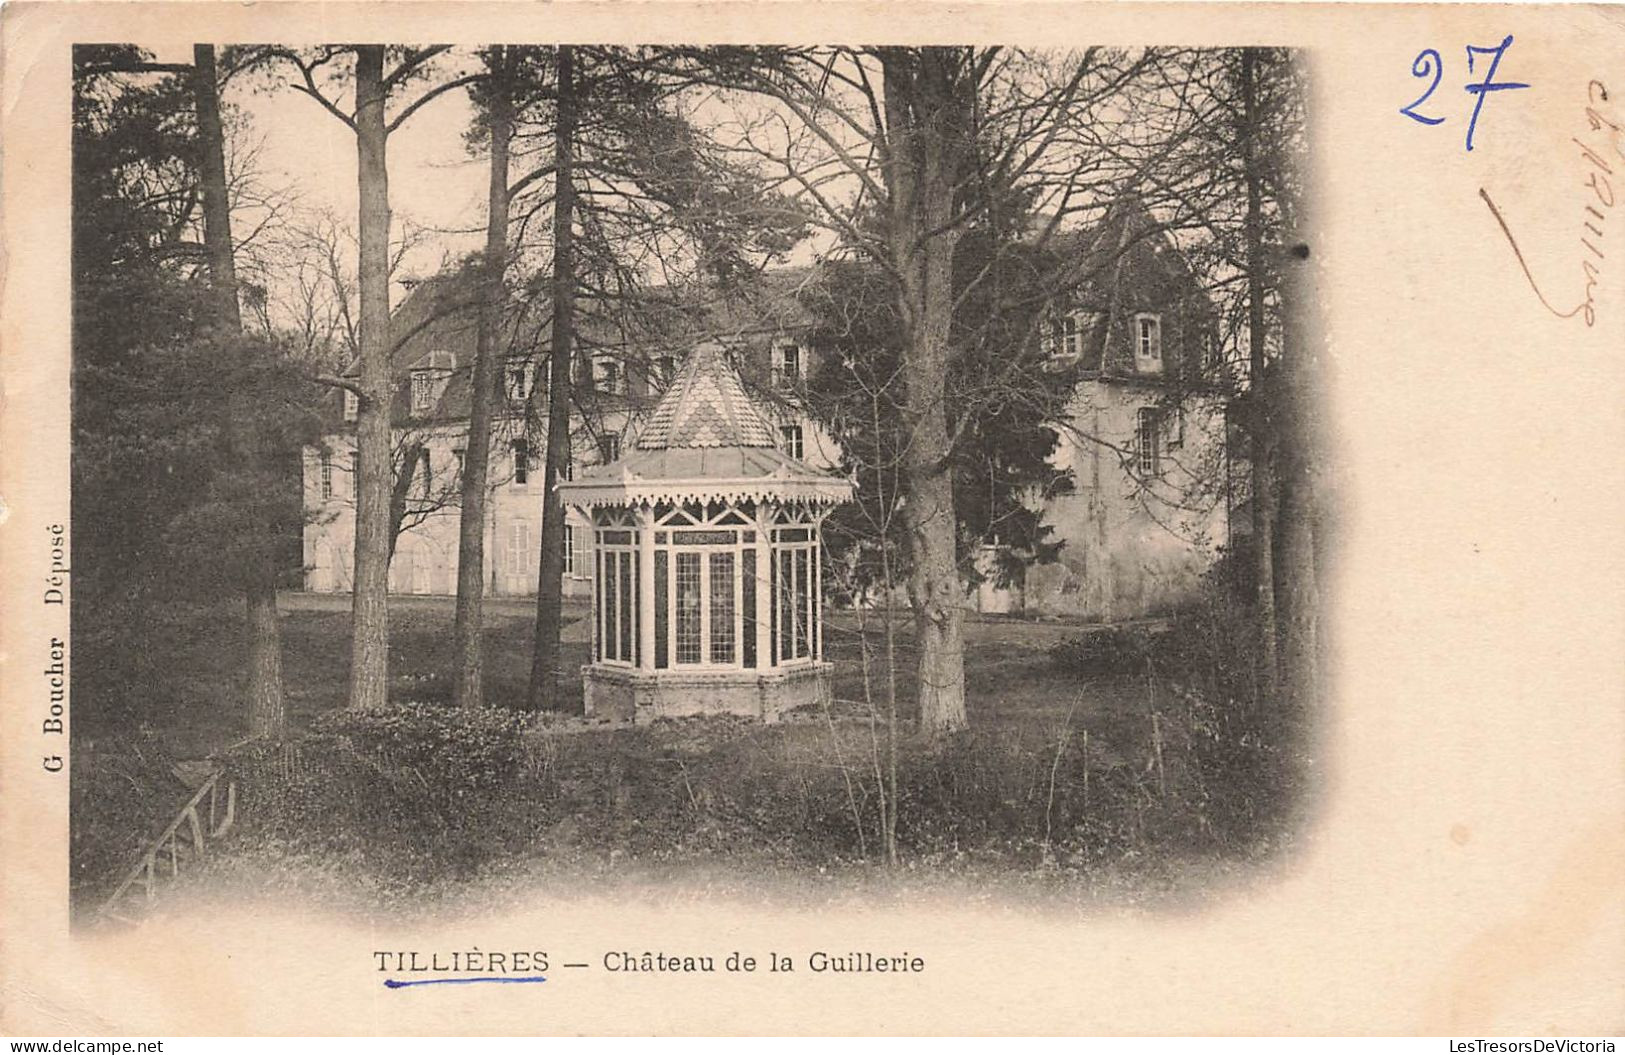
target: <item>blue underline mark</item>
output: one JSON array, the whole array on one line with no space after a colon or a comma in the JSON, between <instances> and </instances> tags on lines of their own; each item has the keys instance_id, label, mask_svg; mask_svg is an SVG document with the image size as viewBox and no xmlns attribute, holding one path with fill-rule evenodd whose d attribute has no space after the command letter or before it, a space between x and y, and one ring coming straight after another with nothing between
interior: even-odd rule
<instances>
[{"instance_id":1,"label":"blue underline mark","mask_svg":"<svg viewBox=\"0 0 1625 1055\"><path fill-rule=\"evenodd\" d=\"M385 979L383 983L386 988L397 989L409 987L446 984L511 983L539 983L547 981L545 976L536 975L534 976L492 976L406 980Z\"/></svg>"}]
</instances>

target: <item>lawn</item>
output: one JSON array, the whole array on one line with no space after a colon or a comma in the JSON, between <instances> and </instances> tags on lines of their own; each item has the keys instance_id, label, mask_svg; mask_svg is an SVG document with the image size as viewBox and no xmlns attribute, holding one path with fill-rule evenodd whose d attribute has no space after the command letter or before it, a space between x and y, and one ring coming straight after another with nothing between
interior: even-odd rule
<instances>
[{"instance_id":1,"label":"lawn","mask_svg":"<svg viewBox=\"0 0 1625 1055\"><path fill-rule=\"evenodd\" d=\"M128 744L160 761L227 750L242 788L241 825L213 872L240 883L267 876L343 899L430 902L478 884L561 872L629 876L673 869L780 881L884 872L882 801L897 803L897 861L916 874L1011 877L1077 889L1131 873L1135 884L1179 887L1178 876L1267 854L1289 836L1280 751L1230 704L1216 707L1176 690L1177 678L1136 674L1070 675L1050 651L1080 628L1035 621L972 618L967 624L967 733L937 741L914 735L911 636L906 619L897 626L899 725L894 778L883 705L884 640L875 615L865 619L873 681L865 692L858 620L849 612L832 617L825 642L837 669L833 704L771 726L736 718L691 719L618 729L558 716L474 719L449 707L453 606L442 598L392 598L391 714L373 719L345 711L350 619L346 598L292 594L284 599L285 678L295 745L275 755L234 746L246 735L240 699L241 622L230 612L190 612L191 631L167 670L180 689L146 712L142 732L97 726L94 715L76 713L81 746L96 750L97 765L75 771L75 875L83 895L95 894L150 830L172 817L179 789L155 766L130 760ZM485 647L487 699L501 710L521 707L529 670L532 602L497 600L487 606ZM587 661L585 611L572 607L564 633L567 670ZM579 711L580 678L566 676L560 705Z\"/></svg>"}]
</instances>

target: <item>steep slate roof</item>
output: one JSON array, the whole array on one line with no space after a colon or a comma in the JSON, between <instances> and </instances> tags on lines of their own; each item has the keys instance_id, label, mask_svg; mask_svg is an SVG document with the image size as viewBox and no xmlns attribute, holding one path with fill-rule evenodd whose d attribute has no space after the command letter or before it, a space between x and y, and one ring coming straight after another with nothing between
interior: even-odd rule
<instances>
[{"instance_id":1,"label":"steep slate roof","mask_svg":"<svg viewBox=\"0 0 1625 1055\"><path fill-rule=\"evenodd\" d=\"M1177 377L1191 382L1204 367L1200 354L1203 336L1215 333L1215 308L1177 245L1136 194L1126 194L1111 205L1099 222L1090 227L1056 231L1047 241L1047 249L1070 261L1078 282L1053 305L1058 314L1075 309L1095 313L1083 335L1084 345L1076 365L1099 380L1162 383ZM1164 373L1151 375L1140 374L1135 367L1130 325L1136 312L1155 312L1162 316Z\"/></svg>"},{"instance_id":2,"label":"steep slate roof","mask_svg":"<svg viewBox=\"0 0 1625 1055\"><path fill-rule=\"evenodd\" d=\"M1079 361L1103 380L1155 380L1135 372L1129 323L1135 310L1156 310L1165 313L1164 352L1170 378L1200 366L1193 355L1202 333L1213 328L1213 307L1178 249L1136 196L1124 195L1091 227L1056 230L1046 241L1046 249L1074 260L1079 282L1063 299L1070 306L1099 313L1085 336L1085 350ZM630 395L615 399L647 406L649 381L640 374L652 349L681 355L683 349L719 339L739 342L734 354L756 360L739 363L753 391L763 389L767 375L765 334L794 334L814 321L803 294L819 280L817 267L790 267L765 270L748 283L721 290L689 286L663 286L643 291L634 326L627 326L612 304L597 312L587 303L578 318L578 353L625 357ZM392 415L397 424L466 421L470 402L470 372L477 330L474 271L454 267L415 283L391 317L391 335L400 345L393 359L397 376ZM537 385L545 385L546 311L514 312L505 322L503 348L531 349L537 360ZM412 368L428 367L434 350L449 351L454 360L433 409L411 414L408 379ZM327 409L331 425L340 426L342 398L334 392ZM720 405L735 405L732 395ZM693 423L697 431L707 414Z\"/></svg>"},{"instance_id":3,"label":"steep slate roof","mask_svg":"<svg viewBox=\"0 0 1625 1055\"><path fill-rule=\"evenodd\" d=\"M611 505L631 506L698 501L802 502L824 505L848 500L853 488L850 481L825 474L779 450L766 414L750 399L721 344L710 342L694 347L643 430L632 453L620 461L586 470L573 481L558 485L564 503L584 507Z\"/></svg>"}]
</instances>

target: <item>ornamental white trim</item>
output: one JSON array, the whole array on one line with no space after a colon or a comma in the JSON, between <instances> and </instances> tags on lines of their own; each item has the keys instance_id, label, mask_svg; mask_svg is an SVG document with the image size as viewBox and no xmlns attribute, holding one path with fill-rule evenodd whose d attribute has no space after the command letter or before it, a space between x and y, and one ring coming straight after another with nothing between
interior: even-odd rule
<instances>
[{"instance_id":1,"label":"ornamental white trim","mask_svg":"<svg viewBox=\"0 0 1625 1055\"><path fill-rule=\"evenodd\" d=\"M803 478L799 479L776 475L734 478L701 478L678 480L645 480L628 474L619 478L577 481L560 485L561 498L565 503L582 508L609 506L640 506L664 503L707 502L806 503L816 505L835 505L852 498L853 486L850 481L833 477Z\"/></svg>"}]
</instances>

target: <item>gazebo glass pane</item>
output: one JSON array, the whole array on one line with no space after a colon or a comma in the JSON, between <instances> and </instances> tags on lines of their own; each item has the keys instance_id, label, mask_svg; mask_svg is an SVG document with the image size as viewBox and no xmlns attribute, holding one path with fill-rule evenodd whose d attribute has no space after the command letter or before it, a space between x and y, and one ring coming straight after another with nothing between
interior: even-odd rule
<instances>
[{"instance_id":1,"label":"gazebo glass pane","mask_svg":"<svg viewBox=\"0 0 1625 1055\"><path fill-rule=\"evenodd\" d=\"M757 664L756 655L756 634L757 624L755 607L756 599L756 550L746 549L741 552L741 583L742 639L741 643L742 667L755 668Z\"/></svg>"},{"instance_id":2,"label":"gazebo glass pane","mask_svg":"<svg viewBox=\"0 0 1625 1055\"><path fill-rule=\"evenodd\" d=\"M794 658L793 565L793 552L781 549L777 554L778 564L778 586L776 604L778 611L778 656L781 663Z\"/></svg>"},{"instance_id":3,"label":"gazebo glass pane","mask_svg":"<svg viewBox=\"0 0 1625 1055\"><path fill-rule=\"evenodd\" d=\"M700 608L700 552L678 552L676 556L676 662L680 664L697 664L701 662Z\"/></svg>"},{"instance_id":4,"label":"gazebo glass pane","mask_svg":"<svg viewBox=\"0 0 1625 1055\"><path fill-rule=\"evenodd\" d=\"M665 550L657 550L654 555L654 667L662 669L668 667L668 609L667 588L669 571L668 567L669 555Z\"/></svg>"},{"instance_id":5,"label":"gazebo glass pane","mask_svg":"<svg viewBox=\"0 0 1625 1055\"><path fill-rule=\"evenodd\" d=\"M632 661L632 630L634 609L633 605L631 573L632 563L632 554L623 552L618 554L620 567L618 580L620 601L619 610L619 643L618 658L624 661Z\"/></svg>"},{"instance_id":6,"label":"gazebo glass pane","mask_svg":"<svg viewBox=\"0 0 1625 1055\"><path fill-rule=\"evenodd\" d=\"M821 627L822 611L821 577L818 572L821 568L818 550L812 550L812 559L814 572L811 584L810 653L813 659L822 659L821 651L822 641Z\"/></svg>"},{"instance_id":7,"label":"gazebo glass pane","mask_svg":"<svg viewBox=\"0 0 1625 1055\"><path fill-rule=\"evenodd\" d=\"M615 660L619 658L618 649L619 640L617 631L618 605L618 586L616 581L618 570L617 554L606 551L604 563L603 614L602 657L607 660Z\"/></svg>"},{"instance_id":8,"label":"gazebo glass pane","mask_svg":"<svg viewBox=\"0 0 1625 1055\"><path fill-rule=\"evenodd\" d=\"M601 549L596 549L595 554L595 585L593 635L593 652L595 661L600 661L604 658L602 625L606 598L604 575L605 555Z\"/></svg>"},{"instance_id":9,"label":"gazebo glass pane","mask_svg":"<svg viewBox=\"0 0 1625 1055\"><path fill-rule=\"evenodd\" d=\"M725 545L735 543L737 532L730 530L680 530L672 533L674 543L684 545Z\"/></svg>"},{"instance_id":10,"label":"gazebo glass pane","mask_svg":"<svg viewBox=\"0 0 1625 1055\"><path fill-rule=\"evenodd\" d=\"M734 555L730 552L712 552L710 556L710 663L731 665L734 661Z\"/></svg>"},{"instance_id":11,"label":"gazebo glass pane","mask_svg":"<svg viewBox=\"0 0 1625 1055\"><path fill-rule=\"evenodd\" d=\"M810 551L804 548L795 551L796 571L796 627L797 631L794 655L798 658L804 658L810 655L811 609L810 601L812 588L810 570Z\"/></svg>"}]
</instances>

